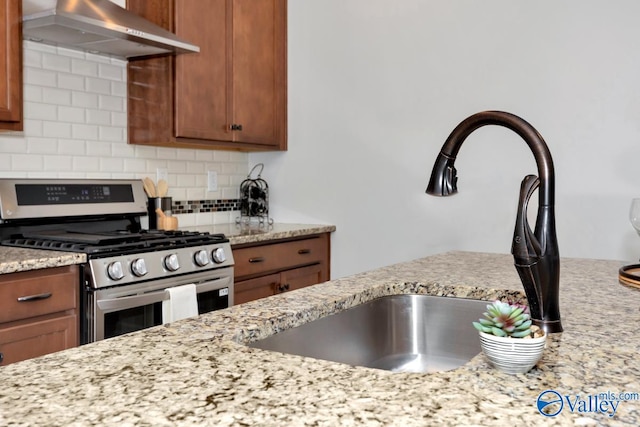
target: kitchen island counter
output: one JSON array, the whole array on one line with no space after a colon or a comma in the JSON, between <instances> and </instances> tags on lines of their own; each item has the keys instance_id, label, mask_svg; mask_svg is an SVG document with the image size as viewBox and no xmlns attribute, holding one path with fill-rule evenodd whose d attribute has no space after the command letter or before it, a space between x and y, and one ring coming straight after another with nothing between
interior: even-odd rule
<instances>
[{"instance_id":1,"label":"kitchen island counter","mask_svg":"<svg viewBox=\"0 0 640 427\"><path fill-rule=\"evenodd\" d=\"M635 331L640 309L640 291L618 284L617 272L622 262L563 258L561 268L560 302L565 332L551 335L543 359L528 374L510 375L492 369L481 354L462 367L451 371L427 374L395 373L249 348L241 344L383 295L413 293L486 299L505 297L518 302L524 300L519 280L509 255L451 252L383 268L173 323L0 368L0 425L38 426L43 425L148 425L152 426L251 425L381 426L446 425L640 425L640 400L632 400L640 391L640 342ZM586 404L574 406L573 413L567 403L556 417L544 417L536 409L536 399L544 390L554 390L571 402L602 394L629 392L612 413L589 412Z\"/></svg>"}]
</instances>

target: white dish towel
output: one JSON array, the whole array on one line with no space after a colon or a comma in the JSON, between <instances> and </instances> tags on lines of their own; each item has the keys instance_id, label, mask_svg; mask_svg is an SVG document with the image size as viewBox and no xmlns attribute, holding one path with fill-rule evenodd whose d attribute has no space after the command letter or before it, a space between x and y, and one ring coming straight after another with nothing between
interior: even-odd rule
<instances>
[{"instance_id":1,"label":"white dish towel","mask_svg":"<svg viewBox=\"0 0 640 427\"><path fill-rule=\"evenodd\" d=\"M188 284L186 285L178 286L165 289L165 291L169 293L170 298L163 301L163 323L168 323L190 317L198 316L197 297L195 284Z\"/></svg>"}]
</instances>

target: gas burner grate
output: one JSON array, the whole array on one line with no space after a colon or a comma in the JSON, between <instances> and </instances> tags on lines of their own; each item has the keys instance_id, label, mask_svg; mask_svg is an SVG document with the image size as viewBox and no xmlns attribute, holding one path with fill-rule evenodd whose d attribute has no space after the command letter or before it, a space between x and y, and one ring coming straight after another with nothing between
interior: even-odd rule
<instances>
[{"instance_id":1,"label":"gas burner grate","mask_svg":"<svg viewBox=\"0 0 640 427\"><path fill-rule=\"evenodd\" d=\"M119 234L120 239L112 243L107 243L80 241L76 242L65 240L57 240L53 238L26 238L21 236L2 241L1 244L5 246L86 253L92 255L105 255L139 253L176 248L181 248L209 244L227 242L228 240L224 234L215 234L177 230L173 231L150 231L144 230L138 233L131 233L130 239L123 238L127 235Z\"/></svg>"}]
</instances>

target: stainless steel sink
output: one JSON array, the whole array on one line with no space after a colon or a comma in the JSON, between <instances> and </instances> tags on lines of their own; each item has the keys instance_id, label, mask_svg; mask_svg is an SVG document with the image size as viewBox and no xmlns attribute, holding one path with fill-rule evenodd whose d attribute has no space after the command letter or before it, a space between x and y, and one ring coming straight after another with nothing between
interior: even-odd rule
<instances>
[{"instance_id":1,"label":"stainless steel sink","mask_svg":"<svg viewBox=\"0 0 640 427\"><path fill-rule=\"evenodd\" d=\"M250 344L250 347L299 355L354 365L400 372L431 372L451 370L464 364L481 351L477 332L471 322L478 319L486 309L487 301L420 295L393 295L379 298L343 311L276 334Z\"/></svg>"}]
</instances>

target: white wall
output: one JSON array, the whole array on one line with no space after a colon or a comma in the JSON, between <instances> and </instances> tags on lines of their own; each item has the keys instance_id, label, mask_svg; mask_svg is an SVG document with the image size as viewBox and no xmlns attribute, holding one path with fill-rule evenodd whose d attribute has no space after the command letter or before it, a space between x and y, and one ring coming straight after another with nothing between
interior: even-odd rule
<instances>
[{"instance_id":1,"label":"white wall","mask_svg":"<svg viewBox=\"0 0 640 427\"><path fill-rule=\"evenodd\" d=\"M333 223L338 227L333 237L332 274L334 278L383 265L453 249L509 253L520 180L537 169L527 146L514 133L500 127L482 128L470 136L458 155L459 195L444 199L424 195L432 165L442 144L454 126L470 114L491 108L512 112L531 122L546 139L555 160L557 224L561 256L631 260L640 257L640 240L626 218L631 198L640 194L640 50L639 1L563 0L559 1L467 0L325 0L289 2L289 152L249 154L249 165L265 162L264 178L270 183L271 212L276 221Z\"/></svg>"}]
</instances>

